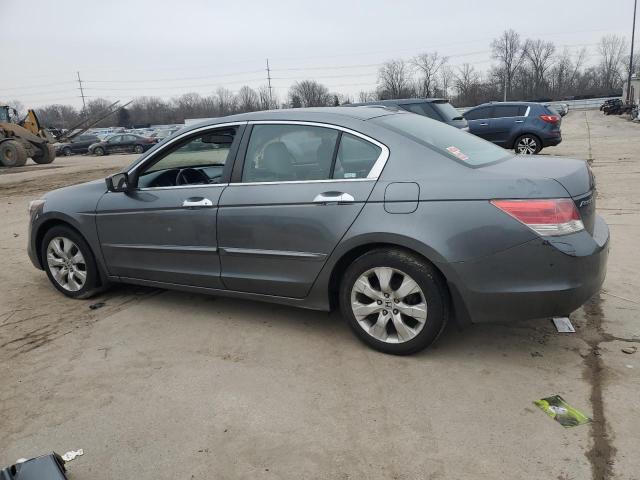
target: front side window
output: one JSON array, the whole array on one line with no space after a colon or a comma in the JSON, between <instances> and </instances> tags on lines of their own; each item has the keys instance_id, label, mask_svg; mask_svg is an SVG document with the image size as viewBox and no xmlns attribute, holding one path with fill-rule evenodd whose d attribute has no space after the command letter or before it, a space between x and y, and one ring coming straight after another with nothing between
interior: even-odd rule
<instances>
[{"instance_id":1,"label":"front side window","mask_svg":"<svg viewBox=\"0 0 640 480\"><path fill-rule=\"evenodd\" d=\"M158 160L144 167L138 177L138 187L143 188L176 186L198 184L214 184L220 182L223 170L230 156L237 132L237 127L226 128L202 133L178 144Z\"/></svg>"},{"instance_id":2,"label":"front side window","mask_svg":"<svg viewBox=\"0 0 640 480\"><path fill-rule=\"evenodd\" d=\"M303 125L257 125L253 127L244 162L242 182L270 182L330 179L336 143L340 132L331 128Z\"/></svg>"},{"instance_id":3,"label":"front side window","mask_svg":"<svg viewBox=\"0 0 640 480\"><path fill-rule=\"evenodd\" d=\"M110 137L107 141L111 144L118 143L121 141L122 136L117 135L117 136Z\"/></svg>"}]
</instances>

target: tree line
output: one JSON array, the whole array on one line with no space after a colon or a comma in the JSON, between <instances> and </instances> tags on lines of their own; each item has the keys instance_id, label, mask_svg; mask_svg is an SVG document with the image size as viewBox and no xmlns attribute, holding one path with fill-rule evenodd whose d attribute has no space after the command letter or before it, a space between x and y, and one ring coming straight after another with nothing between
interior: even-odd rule
<instances>
[{"instance_id":1,"label":"tree line","mask_svg":"<svg viewBox=\"0 0 640 480\"><path fill-rule=\"evenodd\" d=\"M574 96L618 94L629 73L628 43L624 37L610 35L602 37L592 54L585 48L573 52L566 48L559 50L553 42L541 39L523 38L515 30L507 30L490 43L492 64L486 71L478 70L473 64L451 65L448 57L441 55L436 51L423 53L408 59L397 58L387 61L379 68L376 89L362 92L355 96L332 92L325 85L312 79L295 82L282 100L266 85L256 89L244 85L235 93L225 88L219 88L211 95L188 93L169 99L152 96L137 97L127 108L100 122L97 126L135 126L183 123L186 118L216 117L238 113L279 108L321 107L376 100L413 97L441 97L450 99L455 106L471 106L486 102L506 99L540 101L559 100ZM42 123L50 127L67 128L84 118L95 117L111 103L107 99L96 98L89 101L82 110L69 105L55 104L41 107L36 110ZM25 112L22 103L14 101L8 103ZM634 71L640 57L634 55ZM589 57L595 57L595 61L588 62Z\"/></svg>"}]
</instances>

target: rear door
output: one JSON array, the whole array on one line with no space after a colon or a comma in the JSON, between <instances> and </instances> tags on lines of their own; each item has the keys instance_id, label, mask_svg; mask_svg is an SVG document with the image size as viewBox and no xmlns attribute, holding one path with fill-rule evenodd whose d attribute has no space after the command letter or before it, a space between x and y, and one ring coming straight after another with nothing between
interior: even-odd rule
<instances>
[{"instance_id":1,"label":"rear door","mask_svg":"<svg viewBox=\"0 0 640 480\"><path fill-rule=\"evenodd\" d=\"M326 260L362 209L388 156L388 149L383 145L361 134L330 125L306 122L254 122L243 140L244 145L234 168L232 181L221 196L218 217L218 234L223 284L230 290L297 298L305 297Z\"/></svg>"},{"instance_id":2,"label":"rear door","mask_svg":"<svg viewBox=\"0 0 640 480\"><path fill-rule=\"evenodd\" d=\"M471 133L485 139L490 140L492 133L492 118L491 118L493 106L483 106L466 112L463 116L467 121L470 133Z\"/></svg>"},{"instance_id":3,"label":"rear door","mask_svg":"<svg viewBox=\"0 0 640 480\"><path fill-rule=\"evenodd\" d=\"M491 131L487 139L501 146L509 146L511 144L524 123L525 119L524 115L527 107L523 105L494 105L492 115L492 124Z\"/></svg>"}]
</instances>

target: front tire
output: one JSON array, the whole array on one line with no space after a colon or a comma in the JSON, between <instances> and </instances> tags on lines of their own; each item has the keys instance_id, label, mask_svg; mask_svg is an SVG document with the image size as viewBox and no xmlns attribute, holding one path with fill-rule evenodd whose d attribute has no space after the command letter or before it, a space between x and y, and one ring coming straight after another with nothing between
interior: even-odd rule
<instances>
[{"instance_id":1,"label":"front tire","mask_svg":"<svg viewBox=\"0 0 640 480\"><path fill-rule=\"evenodd\" d=\"M65 147L63 150L63 154L66 156L72 156L73 154L73 152L71 148L69 147Z\"/></svg>"},{"instance_id":2,"label":"front tire","mask_svg":"<svg viewBox=\"0 0 640 480\"><path fill-rule=\"evenodd\" d=\"M81 235L71 228L64 226L56 226L47 231L44 236L41 247L41 253L42 263L49 279L56 289L65 295L72 298L83 299L91 297L101 290L99 271L93 254L89 246Z\"/></svg>"},{"instance_id":3,"label":"front tire","mask_svg":"<svg viewBox=\"0 0 640 480\"><path fill-rule=\"evenodd\" d=\"M340 308L343 316L357 336L365 343L375 349L388 354L403 355L415 353L434 343L448 321L449 313L448 289L440 273L428 262L416 255L401 249L374 249L356 259L347 269L343 276L340 286Z\"/></svg>"},{"instance_id":4,"label":"front tire","mask_svg":"<svg viewBox=\"0 0 640 480\"><path fill-rule=\"evenodd\" d=\"M38 164L50 164L55 160L56 156L55 148L49 144L41 145L39 154L33 157L33 161Z\"/></svg>"},{"instance_id":5,"label":"front tire","mask_svg":"<svg viewBox=\"0 0 640 480\"><path fill-rule=\"evenodd\" d=\"M22 166L26 163L28 156L27 152L23 145L17 141L13 140L7 140L7 141L0 143L0 165L7 167L17 167Z\"/></svg>"}]
</instances>

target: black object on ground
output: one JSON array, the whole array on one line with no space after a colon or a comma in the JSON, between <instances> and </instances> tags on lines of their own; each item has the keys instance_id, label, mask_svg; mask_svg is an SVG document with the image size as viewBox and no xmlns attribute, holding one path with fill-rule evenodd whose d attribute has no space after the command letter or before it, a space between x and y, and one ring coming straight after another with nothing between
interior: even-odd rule
<instances>
[{"instance_id":1,"label":"black object on ground","mask_svg":"<svg viewBox=\"0 0 640 480\"><path fill-rule=\"evenodd\" d=\"M65 472L64 461L57 453L53 453L30 459L15 464L0 470L0 480L68 480Z\"/></svg>"},{"instance_id":2,"label":"black object on ground","mask_svg":"<svg viewBox=\"0 0 640 480\"><path fill-rule=\"evenodd\" d=\"M104 305L105 307L105 302L98 302L94 304L92 304L88 307L93 310L95 310L103 307Z\"/></svg>"}]
</instances>

